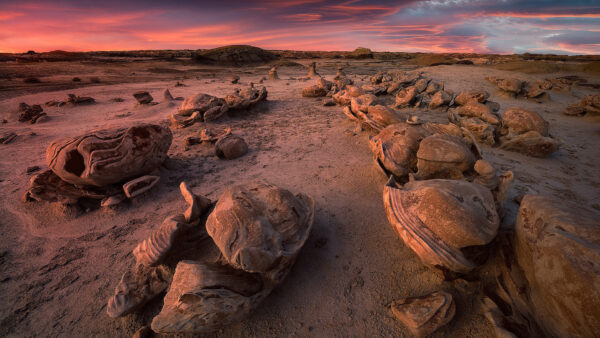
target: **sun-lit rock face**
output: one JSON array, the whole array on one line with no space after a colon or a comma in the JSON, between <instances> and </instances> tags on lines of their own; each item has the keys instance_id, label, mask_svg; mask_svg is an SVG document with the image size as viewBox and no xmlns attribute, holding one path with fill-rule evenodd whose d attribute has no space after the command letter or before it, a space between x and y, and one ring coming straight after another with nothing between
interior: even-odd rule
<instances>
[{"instance_id":1,"label":"sun-lit rock face","mask_svg":"<svg viewBox=\"0 0 600 338\"><path fill-rule=\"evenodd\" d=\"M516 222L514 239L511 243L510 254L503 257L504 270L502 276L502 282L497 285L509 297L504 300L510 303L512 313L519 313L537 323L545 336L568 337L595 337L600 330L600 279L600 212L571 201L538 195L525 195L522 200Z\"/></svg>"},{"instance_id":2,"label":"sun-lit rock face","mask_svg":"<svg viewBox=\"0 0 600 338\"><path fill-rule=\"evenodd\" d=\"M487 250L487 246L496 236L499 226L499 220L493 196L489 189L479 184L458 180L434 179L430 180L409 182L401 188L395 187L391 182L384 187L383 198L388 220L405 244L415 252L424 263L447 273L467 273L479 265Z\"/></svg>"},{"instance_id":3,"label":"sun-lit rock face","mask_svg":"<svg viewBox=\"0 0 600 338\"><path fill-rule=\"evenodd\" d=\"M548 129L549 123L542 118L539 114L533 111L515 107L508 107L502 115L502 133L516 135L531 131L535 131L543 136L548 136Z\"/></svg>"},{"instance_id":4,"label":"sun-lit rock face","mask_svg":"<svg viewBox=\"0 0 600 338\"><path fill-rule=\"evenodd\" d=\"M486 92L481 90L471 90L467 91L462 91L457 94L454 102L458 105L464 105L473 100L478 102L481 103L485 103L489 97L489 93Z\"/></svg>"},{"instance_id":5,"label":"sun-lit rock face","mask_svg":"<svg viewBox=\"0 0 600 338\"><path fill-rule=\"evenodd\" d=\"M46 153L46 161L51 170L63 180L76 185L104 186L110 184L122 182L132 178L146 174L155 169L166 160L168 151L172 140L172 133L168 128L151 124L139 124L132 127L91 131L76 137L55 140L48 147Z\"/></svg>"},{"instance_id":6,"label":"sun-lit rock face","mask_svg":"<svg viewBox=\"0 0 600 338\"><path fill-rule=\"evenodd\" d=\"M308 196L300 194L295 196L289 191L261 182L253 182L229 187L222 195L208 219L206 227L208 233L213 239L229 263L236 268L249 272L254 272L269 275L272 280L280 280L280 274L293 263L300 249L307 238L312 226L313 214L312 200Z\"/></svg>"},{"instance_id":7,"label":"sun-lit rock face","mask_svg":"<svg viewBox=\"0 0 600 338\"><path fill-rule=\"evenodd\" d=\"M463 178L463 173L472 170L476 160L475 156L472 152L462 140L456 136L440 134L436 134L427 137L420 142L419 149L417 153L417 167L418 171L416 175L419 179L440 178L445 178L458 179Z\"/></svg>"}]
</instances>

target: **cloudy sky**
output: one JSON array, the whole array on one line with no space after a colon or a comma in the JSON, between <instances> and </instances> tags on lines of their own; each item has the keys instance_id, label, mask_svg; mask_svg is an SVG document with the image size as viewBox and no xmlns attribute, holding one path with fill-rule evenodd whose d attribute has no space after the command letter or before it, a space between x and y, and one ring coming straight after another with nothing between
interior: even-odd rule
<instances>
[{"instance_id":1,"label":"cloudy sky","mask_svg":"<svg viewBox=\"0 0 600 338\"><path fill-rule=\"evenodd\" d=\"M156 0L74 0L54 1L0 0L0 52L48 51L57 49L73 51L156 49L187 49L210 48L231 44L249 44L269 49L322 50L351 50L361 45L376 51L514 53L600 54L600 0L573 0L559 1L537 0L441 0L433 1L406 0L390 1L344 0L337 1L305 0L261 0L257 1L223 0L200 1Z\"/></svg>"}]
</instances>

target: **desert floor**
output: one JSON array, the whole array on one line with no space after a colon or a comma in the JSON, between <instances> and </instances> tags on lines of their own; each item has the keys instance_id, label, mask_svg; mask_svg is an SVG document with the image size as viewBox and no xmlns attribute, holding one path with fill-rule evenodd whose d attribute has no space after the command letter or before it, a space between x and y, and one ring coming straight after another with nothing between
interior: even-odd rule
<instances>
[{"instance_id":1,"label":"desert floor","mask_svg":"<svg viewBox=\"0 0 600 338\"><path fill-rule=\"evenodd\" d=\"M288 278L247 319L216 332L214 336L325 336L408 336L408 331L390 314L389 305L394 299L425 294L440 289L448 290L457 298L457 314L452 322L435 333L436 337L492 337L494 333L478 305L476 282L463 281L445 282L442 277L422 264L387 222L382 201L382 191L386 179L373 162L367 135L346 118L340 106L324 107L319 99L301 98L301 89L315 81L292 80L306 75L307 68L279 67L280 80L265 81L269 100L248 111L223 118L212 125L229 126L249 144L250 152L237 160L219 160L210 145L185 146L185 138L199 133L202 123L175 131L167 162L161 168L161 181L152 190L117 208L78 213L51 203L25 203L20 199L30 184L26 168L37 165L45 170L45 149L53 139L76 135L90 129L130 125L137 122L166 123L181 101L162 102L162 91L168 87L173 95L185 97L202 92L221 97L251 82L258 83L271 67L224 68L163 61L109 63L62 62L31 64L1 63L0 72L12 74L13 80L0 79L0 118L9 121L0 125L0 131L19 134L13 142L0 147L0 336L84 336L127 337L151 321L161 308L162 296L139 312L114 320L106 315L106 304L122 274L135 262L131 250L161 224L167 215L182 212L186 206L177 186L184 179L196 192L216 201L227 186L244 181L262 179L295 192L305 192L315 199L316 213L314 229ZM570 92L550 91L550 102L541 103L499 95L496 88L483 79L487 76L512 77L529 80L576 74L593 83L600 83L600 77L582 73L529 75L474 65L452 65L420 68L426 77L444 81L446 87L456 92L465 89L485 89L504 111L510 105L535 110L550 122L550 133L564 142L560 150L548 158L538 159L482 145L484 157L502 170L512 170L516 177L503 227L512 226L518 206L512 197L526 193L537 193L574 201L600 210L600 122L562 115L566 106L597 90L575 86ZM66 98L68 93L94 97L98 103L85 106L43 107L50 119L40 124L18 123L16 112L19 103L38 104ZM374 60L351 61L344 71L360 84L378 71L415 68ZM297 60L304 64L317 61L319 74L331 80L339 60L316 60ZM160 104L152 106L138 106L131 93L147 89ZM423 120L447 123L446 112L424 110L419 114ZM41 84L25 84L15 76L39 76ZM240 84L231 84L227 79L234 73L241 77ZM75 75L83 80L80 84L70 81ZM100 83L90 83L89 77L99 77ZM116 97L124 98L124 102L111 102ZM186 86L175 87L177 80Z\"/></svg>"}]
</instances>

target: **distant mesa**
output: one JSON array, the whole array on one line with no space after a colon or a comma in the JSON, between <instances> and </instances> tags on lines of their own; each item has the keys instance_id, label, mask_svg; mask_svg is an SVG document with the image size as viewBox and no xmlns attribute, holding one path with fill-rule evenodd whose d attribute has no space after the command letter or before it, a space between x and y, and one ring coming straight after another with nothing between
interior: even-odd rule
<instances>
[{"instance_id":1,"label":"distant mesa","mask_svg":"<svg viewBox=\"0 0 600 338\"><path fill-rule=\"evenodd\" d=\"M371 50L368 48L362 47L358 47L352 52L346 55L345 58L350 59L360 59L373 58L373 54Z\"/></svg>"},{"instance_id":2,"label":"distant mesa","mask_svg":"<svg viewBox=\"0 0 600 338\"><path fill-rule=\"evenodd\" d=\"M279 59L278 55L254 46L244 45L231 45L208 50L199 50L195 52L194 59L199 62L212 64L233 65L238 66L252 64L264 64Z\"/></svg>"}]
</instances>

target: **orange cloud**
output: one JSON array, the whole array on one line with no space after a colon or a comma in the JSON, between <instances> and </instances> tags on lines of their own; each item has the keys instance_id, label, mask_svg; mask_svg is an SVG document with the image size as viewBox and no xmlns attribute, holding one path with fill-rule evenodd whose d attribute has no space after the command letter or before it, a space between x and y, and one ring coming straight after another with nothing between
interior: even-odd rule
<instances>
[{"instance_id":1,"label":"orange cloud","mask_svg":"<svg viewBox=\"0 0 600 338\"><path fill-rule=\"evenodd\" d=\"M283 19L288 20L299 22L306 22L319 21L323 16L324 15L313 13L297 13L299 14L280 15L282 16L278 16Z\"/></svg>"},{"instance_id":2,"label":"orange cloud","mask_svg":"<svg viewBox=\"0 0 600 338\"><path fill-rule=\"evenodd\" d=\"M7 11L0 11L0 21L2 21L12 19L25 15L25 14L21 12Z\"/></svg>"}]
</instances>

